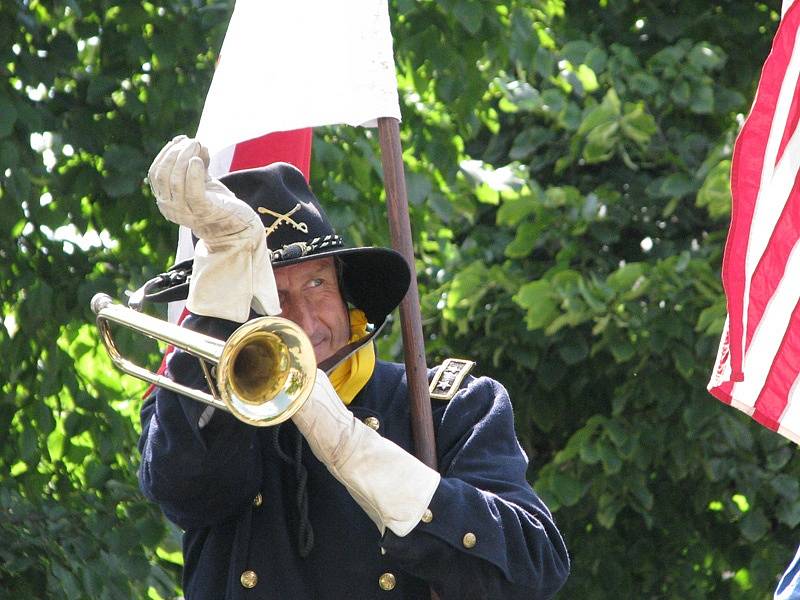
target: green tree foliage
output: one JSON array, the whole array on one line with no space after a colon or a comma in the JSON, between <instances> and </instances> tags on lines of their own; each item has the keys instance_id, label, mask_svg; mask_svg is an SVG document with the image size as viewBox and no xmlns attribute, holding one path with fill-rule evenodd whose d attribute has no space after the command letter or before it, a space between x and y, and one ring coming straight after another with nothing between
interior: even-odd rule
<instances>
[{"instance_id":1,"label":"green tree foliage","mask_svg":"<svg viewBox=\"0 0 800 600\"><path fill-rule=\"evenodd\" d=\"M732 146L778 20L778 2L661 0L637 1L394 0L392 18L403 120L402 138L430 360L456 355L475 358L480 372L500 378L512 393L520 438L531 459L530 481L553 508L574 559L564 598L767 598L799 540L791 532L800 521L800 480L793 446L716 401L705 390L726 310L718 274L729 213L728 173ZM97 290L119 296L170 264L176 233L158 214L142 177L161 145L176 133L194 132L230 8L228 1L130 2L13 0L0 6L0 259L0 351L0 589L7 597L168 598L178 594L178 534L135 489L137 410L143 385L115 372L99 345L87 302ZM334 127L316 131L311 181L352 243L385 243L388 236L375 133ZM159 349L123 334L119 343L135 360L157 366ZM381 342L385 355L400 353L396 330Z\"/></svg>"}]
</instances>

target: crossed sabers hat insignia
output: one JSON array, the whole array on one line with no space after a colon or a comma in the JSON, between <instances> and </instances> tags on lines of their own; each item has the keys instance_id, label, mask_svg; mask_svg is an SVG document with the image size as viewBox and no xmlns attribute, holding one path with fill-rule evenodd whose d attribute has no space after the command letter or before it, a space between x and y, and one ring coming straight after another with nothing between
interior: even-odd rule
<instances>
[{"instance_id":1,"label":"crossed sabers hat insignia","mask_svg":"<svg viewBox=\"0 0 800 600\"><path fill-rule=\"evenodd\" d=\"M284 214L259 206L256 210L261 214L267 214L274 217L276 219L269 227L265 227L265 232L266 236L271 235L281 224L285 223L304 233L308 234L308 228L306 222L297 222L290 217L301 208L300 202L292 209Z\"/></svg>"}]
</instances>

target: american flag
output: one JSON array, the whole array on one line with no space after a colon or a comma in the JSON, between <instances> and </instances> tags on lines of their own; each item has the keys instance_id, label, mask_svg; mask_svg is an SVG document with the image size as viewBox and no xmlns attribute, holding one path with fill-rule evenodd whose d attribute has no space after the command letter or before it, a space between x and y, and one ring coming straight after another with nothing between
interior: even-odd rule
<instances>
[{"instance_id":1,"label":"american flag","mask_svg":"<svg viewBox=\"0 0 800 600\"><path fill-rule=\"evenodd\" d=\"M800 112L800 29L800 5L789 0L784 2L782 19L762 71L754 103L735 144L731 172L732 216L722 267L722 278L727 301L728 313L715 365L708 388L715 397L745 412L758 422L800 444L800 189L797 178L800 167L800 134L797 129Z\"/></svg>"}]
</instances>

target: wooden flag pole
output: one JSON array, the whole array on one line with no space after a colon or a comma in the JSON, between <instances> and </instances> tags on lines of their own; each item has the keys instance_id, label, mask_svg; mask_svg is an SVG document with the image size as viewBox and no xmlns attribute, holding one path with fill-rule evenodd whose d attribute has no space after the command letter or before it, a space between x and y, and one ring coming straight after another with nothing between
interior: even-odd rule
<instances>
[{"instance_id":1,"label":"wooden flag pole","mask_svg":"<svg viewBox=\"0 0 800 600\"><path fill-rule=\"evenodd\" d=\"M387 209L392 247L405 258L410 270L411 277L409 289L400 306L400 316L410 408L412 430L417 458L433 469L437 470L436 446L433 425L418 289L403 164L398 120L392 117L382 117L377 120L384 177L384 185L387 196ZM439 600L438 596L431 587L431 600Z\"/></svg>"},{"instance_id":2,"label":"wooden flag pole","mask_svg":"<svg viewBox=\"0 0 800 600\"><path fill-rule=\"evenodd\" d=\"M410 411L417 458L433 469L437 468L435 444L419 298L403 164L398 120L392 117L382 117L377 120L384 177L384 184L387 195L387 207L392 247L406 259L411 272L411 280L408 292L400 305L400 317L408 387L410 395Z\"/></svg>"}]
</instances>

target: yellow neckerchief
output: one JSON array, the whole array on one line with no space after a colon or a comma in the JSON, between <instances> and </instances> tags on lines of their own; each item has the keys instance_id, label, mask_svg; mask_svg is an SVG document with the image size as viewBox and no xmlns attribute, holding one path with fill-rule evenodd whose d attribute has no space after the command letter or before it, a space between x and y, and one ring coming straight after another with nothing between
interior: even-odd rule
<instances>
[{"instance_id":1,"label":"yellow neckerchief","mask_svg":"<svg viewBox=\"0 0 800 600\"><path fill-rule=\"evenodd\" d=\"M349 404L371 377L375 366L375 356L374 343L370 341L361 347L336 367L329 376L330 381L345 405ZM363 311L359 309L350 309L350 326L351 334L348 343L352 343L366 335L367 320Z\"/></svg>"}]
</instances>

